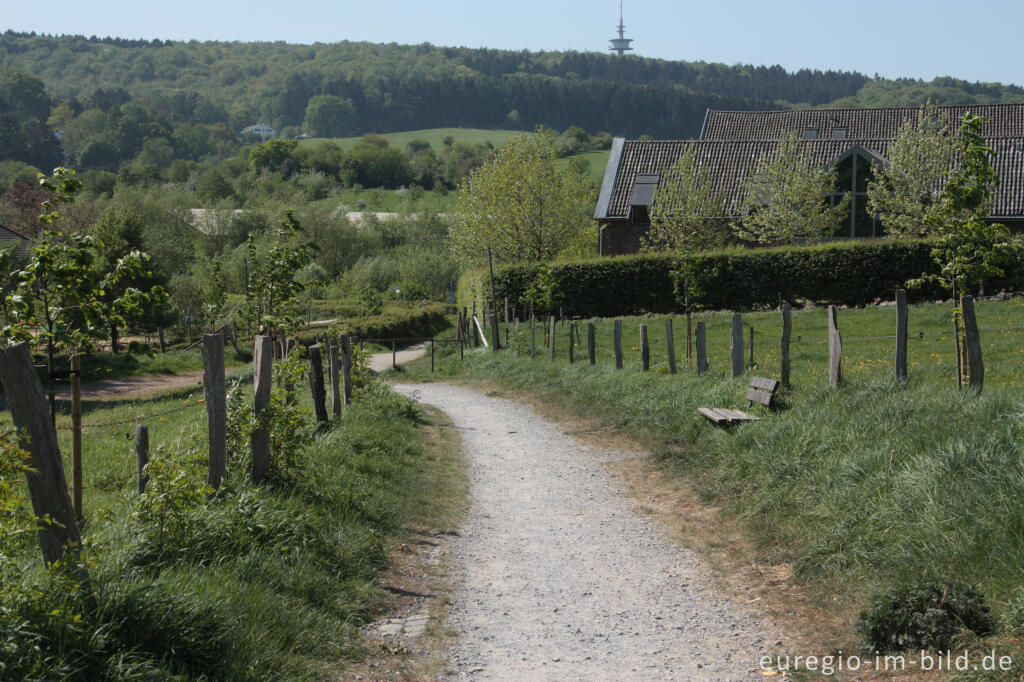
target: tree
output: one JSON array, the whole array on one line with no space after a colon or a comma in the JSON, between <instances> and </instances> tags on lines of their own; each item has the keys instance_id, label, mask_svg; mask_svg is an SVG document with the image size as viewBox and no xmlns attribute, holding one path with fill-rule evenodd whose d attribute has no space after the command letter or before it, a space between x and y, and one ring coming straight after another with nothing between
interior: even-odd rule
<instances>
[{"instance_id":1,"label":"tree","mask_svg":"<svg viewBox=\"0 0 1024 682\"><path fill-rule=\"evenodd\" d=\"M315 247L307 240L303 229L292 210L288 210L273 235L269 252L261 258L257 258L257 247L254 233L250 234L247 244L248 261L252 264L260 264L251 270L246 290L246 299L249 318L255 324L258 334L263 327L269 334L275 330L287 331L296 327L300 323L293 310L297 307L297 297L305 288L294 276L312 260Z\"/></svg>"},{"instance_id":2,"label":"tree","mask_svg":"<svg viewBox=\"0 0 1024 682\"><path fill-rule=\"evenodd\" d=\"M307 132L323 137L342 137L351 134L356 120L356 112L352 101L332 95L317 95L310 98L307 104L303 126Z\"/></svg>"},{"instance_id":3,"label":"tree","mask_svg":"<svg viewBox=\"0 0 1024 682\"><path fill-rule=\"evenodd\" d=\"M954 138L948 121L935 106L929 104L920 108L916 123L910 120L905 121L889 149L889 165L877 171L867 188L868 212L880 218L889 237L920 237L929 235L933 230L943 209L939 197L942 182L949 173L953 155Z\"/></svg>"},{"instance_id":4,"label":"tree","mask_svg":"<svg viewBox=\"0 0 1024 682\"><path fill-rule=\"evenodd\" d=\"M60 144L47 123L50 112L51 102L40 79L33 75L12 69L0 69L0 160L11 159L23 162L39 168L51 168L58 163L61 157Z\"/></svg>"},{"instance_id":5,"label":"tree","mask_svg":"<svg viewBox=\"0 0 1024 682\"><path fill-rule=\"evenodd\" d=\"M511 263L548 260L558 254L566 243L587 227L590 221L585 203L589 195L579 176L559 168L554 132L541 128L534 135L516 134L496 153L460 184L453 225L449 233L449 243L456 257L465 263L485 263L489 247L498 261Z\"/></svg>"},{"instance_id":6,"label":"tree","mask_svg":"<svg viewBox=\"0 0 1024 682\"><path fill-rule=\"evenodd\" d=\"M844 218L848 215L849 195L834 206L828 206L828 195L833 192L836 182L834 173L812 163L808 149L793 135L781 140L774 154L762 155L755 169L744 182L744 194L741 206L742 220L736 231L738 237L749 242L769 246L811 243L835 234Z\"/></svg>"},{"instance_id":7,"label":"tree","mask_svg":"<svg viewBox=\"0 0 1024 682\"><path fill-rule=\"evenodd\" d=\"M908 283L915 285L927 280L938 281L951 291L954 302L954 323L959 385L963 385L964 359L962 331L962 311L957 297L970 287L986 279L1004 275L1003 267L1020 246L1012 240L1006 225L987 222L992 193L1001 181L990 163L995 154L980 133L981 125L988 120L969 113L964 114L953 152L963 159L960 169L951 173L941 194L939 210L932 217L931 229L939 236L931 255L940 268L939 275L926 275Z\"/></svg>"},{"instance_id":8,"label":"tree","mask_svg":"<svg viewBox=\"0 0 1024 682\"><path fill-rule=\"evenodd\" d=\"M655 194L654 203L650 210L651 228L644 237L643 249L647 251L666 251L687 252L723 247L734 241L731 225L723 218L726 214L726 195L715 190L709 171L697 161L695 145L689 145L677 163L662 177Z\"/></svg>"},{"instance_id":9,"label":"tree","mask_svg":"<svg viewBox=\"0 0 1024 682\"><path fill-rule=\"evenodd\" d=\"M67 237L48 229L33 250L26 266L15 275L17 283L8 300L12 312L0 330L0 339L43 342L46 346L51 419L55 419L55 393L53 387L53 365L58 349L72 353L92 347L91 337L95 331L125 324L124 316L138 313L151 299L151 295L134 288L124 288L118 296L110 295L127 280L144 274L147 257L135 250L118 260L97 279L94 270L96 239L91 236L76 233ZM80 186L73 170L57 168L52 179L40 178L40 184L52 197L44 203L40 222L51 228L64 218L59 205L71 203Z\"/></svg>"}]
</instances>

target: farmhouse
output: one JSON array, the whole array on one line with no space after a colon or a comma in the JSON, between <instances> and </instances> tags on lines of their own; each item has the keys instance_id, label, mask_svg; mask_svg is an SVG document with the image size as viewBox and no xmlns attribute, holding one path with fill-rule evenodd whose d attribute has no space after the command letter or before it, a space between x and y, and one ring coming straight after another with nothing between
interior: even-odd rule
<instances>
[{"instance_id":1,"label":"farmhouse","mask_svg":"<svg viewBox=\"0 0 1024 682\"><path fill-rule=\"evenodd\" d=\"M838 191L849 191L852 199L849 219L837 237L849 238L881 236L885 227L867 212L865 191L872 164L887 164L887 149L906 120L916 121L920 110L917 106L900 108L755 111L708 111L699 140L629 140L615 137L594 217L600 224L600 252L603 256L636 253L650 224L649 213L661 175L674 165L689 145L694 145L698 162L709 169L717 190L725 193L733 216L738 215L744 182L764 155L773 153L781 139L795 134L807 148L810 162L837 169ZM958 121L966 111L991 120L983 125L982 133L996 153L994 166L1001 179L991 211L992 218L1016 231L1024 230L1024 103L937 107L952 121Z\"/></svg>"}]
</instances>

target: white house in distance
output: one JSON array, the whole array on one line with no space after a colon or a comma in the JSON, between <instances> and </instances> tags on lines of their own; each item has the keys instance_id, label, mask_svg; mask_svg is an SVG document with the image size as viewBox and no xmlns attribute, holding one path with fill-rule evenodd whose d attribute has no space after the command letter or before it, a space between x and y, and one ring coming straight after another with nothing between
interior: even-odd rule
<instances>
[{"instance_id":1,"label":"white house in distance","mask_svg":"<svg viewBox=\"0 0 1024 682\"><path fill-rule=\"evenodd\" d=\"M257 124L248 126L241 131L241 135L253 135L258 136L263 140L275 137L275 132L273 128L265 124Z\"/></svg>"}]
</instances>

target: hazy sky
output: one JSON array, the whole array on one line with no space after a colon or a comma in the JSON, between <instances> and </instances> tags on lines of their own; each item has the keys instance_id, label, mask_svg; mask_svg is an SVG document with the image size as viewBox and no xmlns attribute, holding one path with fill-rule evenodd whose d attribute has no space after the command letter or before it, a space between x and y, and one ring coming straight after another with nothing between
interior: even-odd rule
<instances>
[{"instance_id":1,"label":"hazy sky","mask_svg":"<svg viewBox=\"0 0 1024 682\"><path fill-rule=\"evenodd\" d=\"M873 76L930 78L946 75L972 80L1024 84L1024 0L985 0L981 2L942 0L857 0L850 2L795 0L673 2L669 0L624 0L626 36L634 38L635 54L656 58L781 65L790 70L805 68L856 70ZM605 51L618 23L618 0L522 0L501 3L485 0L473 2L407 0L370 2L311 0L291 3L225 0L176 0L169 2L110 0L47 0L0 0L0 28L43 33L174 39L310 42L362 41L512 49Z\"/></svg>"}]
</instances>

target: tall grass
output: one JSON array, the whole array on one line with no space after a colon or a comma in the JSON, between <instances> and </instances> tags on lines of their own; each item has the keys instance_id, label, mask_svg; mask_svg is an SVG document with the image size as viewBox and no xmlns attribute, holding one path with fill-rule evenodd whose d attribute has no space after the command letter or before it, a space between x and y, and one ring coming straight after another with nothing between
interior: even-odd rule
<instances>
[{"instance_id":1,"label":"tall grass","mask_svg":"<svg viewBox=\"0 0 1024 682\"><path fill-rule=\"evenodd\" d=\"M387 602L378 580L390 544L403 536L407 523L432 523L430 494L436 489L438 463L422 444L420 412L411 403L377 383L368 384L332 429L316 437L302 454L303 469L295 484L252 487L242 464L230 472L220 495L179 513L174 529L158 531L137 513L130 423L86 430L84 459L86 517L83 526L99 608L94 614L72 605L39 566L38 551L30 537L18 548L15 569L2 580L21 586L16 594L4 592L2 679L260 679L335 678L344 662L362 656L359 627ZM92 405L83 418L86 425L139 420L150 424L154 458L199 454L200 470L185 469L196 487L206 478L202 463L205 415L197 396L179 392L151 400ZM82 617L61 620L46 614L62 610Z\"/></svg>"},{"instance_id":2,"label":"tall grass","mask_svg":"<svg viewBox=\"0 0 1024 682\"><path fill-rule=\"evenodd\" d=\"M528 331L520 334L521 357L483 350L468 352L464 363L448 350L438 362L440 374L465 375L532 391L647 440L674 472L693 481L703 497L743 523L767 555L793 563L796 579L838 581L863 598L910 579L965 580L979 585L998 611L1016 610L1024 575L1024 351L1024 301L979 302L978 317L987 368L984 395L956 391L949 305L931 304L911 308L910 380L900 385L893 376L895 309L890 307L838 311L839 326L844 338L844 385L837 390L827 389L826 317L823 308L793 312L793 389L781 393L777 408L769 412L755 405L764 420L727 429L713 427L695 411L700 406L746 408L743 394L750 375L779 376L781 317L776 311L744 315L744 321L755 328L755 368L735 380L728 373L730 313L712 313L694 318L706 320L711 371L700 378L685 360L685 323L677 318L675 342L681 373L667 374L663 318L631 318L625 321L626 368L614 370L610 320L598 320L598 365L590 368L585 356L586 321L581 321L584 343L576 349L577 364L567 363L568 326L557 328L557 360L549 361L539 325L537 360L529 359ZM651 325L653 372L640 372L638 323Z\"/></svg>"}]
</instances>

